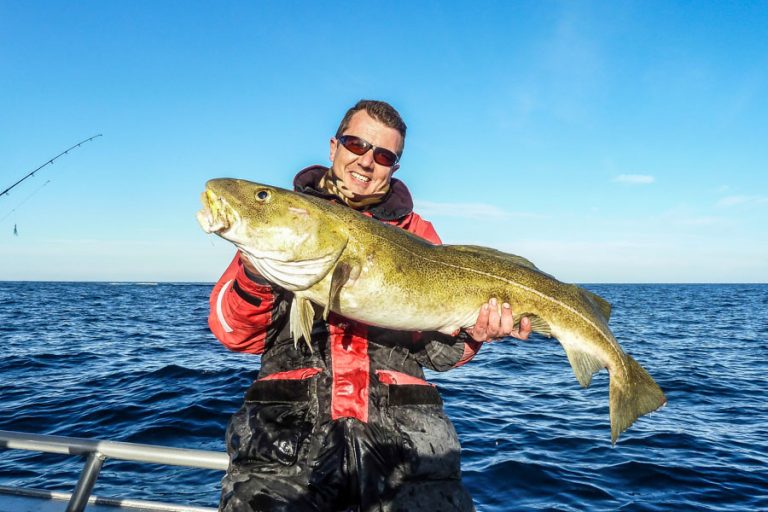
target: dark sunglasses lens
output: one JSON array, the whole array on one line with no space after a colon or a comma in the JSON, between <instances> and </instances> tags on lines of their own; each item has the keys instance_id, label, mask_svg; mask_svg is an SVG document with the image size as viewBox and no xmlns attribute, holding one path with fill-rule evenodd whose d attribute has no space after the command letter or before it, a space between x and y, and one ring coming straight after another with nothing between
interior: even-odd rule
<instances>
[{"instance_id":1,"label":"dark sunglasses lens","mask_svg":"<svg viewBox=\"0 0 768 512\"><path fill-rule=\"evenodd\" d=\"M365 141L357 137L351 136L344 136L339 139L342 144L346 149L355 154L360 155L364 154L370 147Z\"/></svg>"},{"instance_id":2,"label":"dark sunglasses lens","mask_svg":"<svg viewBox=\"0 0 768 512\"><path fill-rule=\"evenodd\" d=\"M349 151L357 155L362 155L364 154L373 147L370 143L358 137L350 135L345 135L338 138L339 142ZM389 150L382 148L375 148L373 154L374 161L381 165L390 167L394 165L398 159L397 155Z\"/></svg>"},{"instance_id":3,"label":"dark sunglasses lens","mask_svg":"<svg viewBox=\"0 0 768 512\"><path fill-rule=\"evenodd\" d=\"M392 152L388 150L381 148L376 148L374 151L374 161L379 164L385 166L390 167L394 165L397 161L397 156Z\"/></svg>"}]
</instances>

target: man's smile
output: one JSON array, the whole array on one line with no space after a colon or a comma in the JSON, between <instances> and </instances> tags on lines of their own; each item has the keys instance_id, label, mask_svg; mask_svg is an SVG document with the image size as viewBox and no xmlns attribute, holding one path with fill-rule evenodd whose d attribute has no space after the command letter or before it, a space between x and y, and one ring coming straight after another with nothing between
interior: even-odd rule
<instances>
[{"instance_id":1,"label":"man's smile","mask_svg":"<svg viewBox=\"0 0 768 512\"><path fill-rule=\"evenodd\" d=\"M354 171L350 171L350 174L357 180L361 182L367 183L371 181L371 177L363 175L358 173Z\"/></svg>"}]
</instances>

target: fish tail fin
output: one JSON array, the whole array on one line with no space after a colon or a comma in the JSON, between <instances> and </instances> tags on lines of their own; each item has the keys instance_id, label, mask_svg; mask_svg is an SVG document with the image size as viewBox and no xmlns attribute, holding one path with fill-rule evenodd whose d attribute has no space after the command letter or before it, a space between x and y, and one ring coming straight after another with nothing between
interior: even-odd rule
<instances>
[{"instance_id":1,"label":"fish tail fin","mask_svg":"<svg viewBox=\"0 0 768 512\"><path fill-rule=\"evenodd\" d=\"M620 434L630 426L638 417L656 410L667 403L666 397L654 380L642 366L629 355L625 355L624 363L627 369L625 379L619 379L617 375L612 374L610 378L609 395L612 444L615 444Z\"/></svg>"}]
</instances>

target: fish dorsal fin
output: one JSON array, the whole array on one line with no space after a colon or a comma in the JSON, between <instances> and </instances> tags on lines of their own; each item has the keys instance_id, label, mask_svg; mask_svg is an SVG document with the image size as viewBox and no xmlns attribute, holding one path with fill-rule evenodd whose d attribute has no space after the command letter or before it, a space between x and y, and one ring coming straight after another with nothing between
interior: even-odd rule
<instances>
[{"instance_id":1,"label":"fish dorsal fin","mask_svg":"<svg viewBox=\"0 0 768 512\"><path fill-rule=\"evenodd\" d=\"M591 382L593 374L602 369L605 365L594 356L586 352L577 349L572 346L563 346L574 373L581 386L585 388L589 386Z\"/></svg>"},{"instance_id":2,"label":"fish dorsal fin","mask_svg":"<svg viewBox=\"0 0 768 512\"><path fill-rule=\"evenodd\" d=\"M521 256L510 254L506 254L507 257L511 259L517 264L521 266L529 268L533 270L539 270L531 261ZM505 254L504 252L500 254Z\"/></svg>"},{"instance_id":3,"label":"fish dorsal fin","mask_svg":"<svg viewBox=\"0 0 768 512\"><path fill-rule=\"evenodd\" d=\"M468 245L451 245L450 248L456 250L486 256L498 257L510 260L515 264L535 270L539 270L531 261L523 257L494 249L480 246Z\"/></svg>"},{"instance_id":4,"label":"fish dorsal fin","mask_svg":"<svg viewBox=\"0 0 768 512\"><path fill-rule=\"evenodd\" d=\"M290 314L290 328L291 334L294 340L294 346L296 347L299 339L303 338L312 353L313 350L311 344L311 333L314 320L314 308L310 300L302 296L295 295L291 305Z\"/></svg>"},{"instance_id":5,"label":"fish dorsal fin","mask_svg":"<svg viewBox=\"0 0 768 512\"><path fill-rule=\"evenodd\" d=\"M607 322L610 318L612 308L610 303L598 295L582 288L580 288L580 292L584 295L586 299L594 304L601 313Z\"/></svg>"}]
</instances>

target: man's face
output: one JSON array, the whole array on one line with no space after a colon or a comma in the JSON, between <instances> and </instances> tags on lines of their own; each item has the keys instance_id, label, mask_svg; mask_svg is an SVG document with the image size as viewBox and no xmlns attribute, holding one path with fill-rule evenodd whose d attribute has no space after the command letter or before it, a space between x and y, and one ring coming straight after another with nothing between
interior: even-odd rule
<instances>
[{"instance_id":1,"label":"man's face","mask_svg":"<svg viewBox=\"0 0 768 512\"><path fill-rule=\"evenodd\" d=\"M338 142L337 138L332 138L330 142L330 158L332 162L332 169L335 176L343 181L347 188L359 196L369 196L386 190L392 175L398 169L399 164L389 167L376 163L373 157L373 149L362 155L357 155L351 152ZM403 138L397 130L383 124L370 116L365 110L360 110L353 115L343 135L352 135L362 138L374 146L387 149L397 154L401 149L403 142Z\"/></svg>"}]
</instances>

